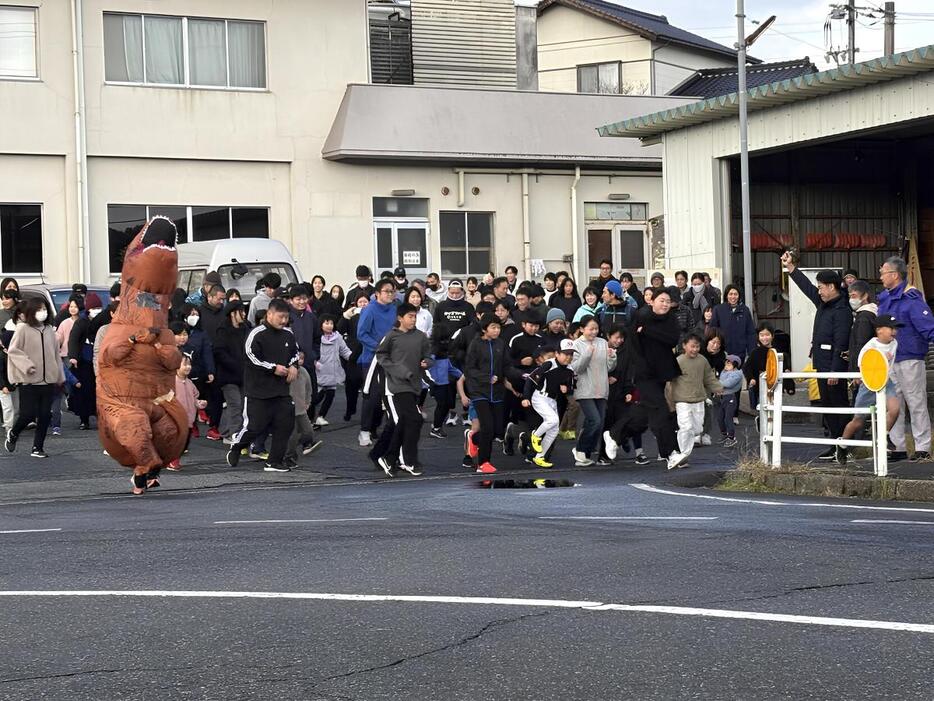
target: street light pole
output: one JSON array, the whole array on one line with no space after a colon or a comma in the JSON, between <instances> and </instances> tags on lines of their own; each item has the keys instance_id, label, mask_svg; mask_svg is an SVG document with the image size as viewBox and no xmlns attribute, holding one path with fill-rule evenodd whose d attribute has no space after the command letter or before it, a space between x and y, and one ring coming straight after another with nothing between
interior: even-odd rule
<instances>
[{"instance_id":1,"label":"street light pole","mask_svg":"<svg viewBox=\"0 0 934 701\"><path fill-rule=\"evenodd\" d=\"M749 170L746 77L746 50L744 0L737 0L737 8L736 12L737 24L738 88L740 144L742 242L744 286L745 303L755 315L755 301L753 295L753 282L751 240L751 229L749 183Z\"/></svg>"}]
</instances>

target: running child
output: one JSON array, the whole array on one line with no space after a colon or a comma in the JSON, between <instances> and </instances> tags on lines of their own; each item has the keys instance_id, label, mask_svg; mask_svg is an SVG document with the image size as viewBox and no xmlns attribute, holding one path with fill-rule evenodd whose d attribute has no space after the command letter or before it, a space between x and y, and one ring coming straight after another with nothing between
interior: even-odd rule
<instances>
[{"instance_id":1,"label":"running child","mask_svg":"<svg viewBox=\"0 0 934 701\"><path fill-rule=\"evenodd\" d=\"M695 437L699 437L703 432L704 413L706 400L710 394L723 394L723 387L706 359L700 355L702 340L698 334L692 332L686 335L683 342L684 353L676 358L682 374L671 381L671 389L672 399L675 404L678 425L677 438L679 448L677 452L669 456L668 465L669 470L682 466L686 462L694 447Z\"/></svg>"},{"instance_id":2,"label":"running child","mask_svg":"<svg viewBox=\"0 0 934 701\"><path fill-rule=\"evenodd\" d=\"M554 465L545 458L558 434L559 420L557 399L561 395L566 395L574 390L574 372L568 367L574 357L575 349L574 340L564 339L552 358L545 361L529 374L525 383L522 405L527 408L531 406L542 419L541 424L531 432L530 439L532 448L536 453L532 463L543 468L549 468Z\"/></svg>"},{"instance_id":3,"label":"running child","mask_svg":"<svg viewBox=\"0 0 934 701\"><path fill-rule=\"evenodd\" d=\"M504 371L507 362L504 343L500 338L501 324L493 314L482 317L480 324L481 335L471 341L466 353L463 370L466 377L466 392L479 420L480 431L470 437L477 449L478 472L493 473L497 469L490 463L493 441L496 436L502 436L503 430L505 387Z\"/></svg>"},{"instance_id":4,"label":"running child","mask_svg":"<svg viewBox=\"0 0 934 701\"><path fill-rule=\"evenodd\" d=\"M195 426L198 410L203 409L207 406L206 400L199 400L199 391L189 378L192 368L191 358L183 353L181 363L176 372L175 385L175 396L181 405L185 408L187 421L189 429L183 453L187 451ZM181 470L180 459L175 459L166 466L166 470L175 471Z\"/></svg>"}]
</instances>

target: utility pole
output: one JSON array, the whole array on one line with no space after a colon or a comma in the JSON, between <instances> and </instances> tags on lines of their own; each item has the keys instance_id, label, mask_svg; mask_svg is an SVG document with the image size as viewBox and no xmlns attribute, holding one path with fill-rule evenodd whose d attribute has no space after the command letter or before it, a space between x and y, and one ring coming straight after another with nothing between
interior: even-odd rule
<instances>
[{"instance_id":1,"label":"utility pole","mask_svg":"<svg viewBox=\"0 0 934 701\"><path fill-rule=\"evenodd\" d=\"M745 304L755 314L755 303L753 293L753 279L751 245L751 229L749 179L748 133L746 67L746 49L744 0L737 0L736 17L737 21L738 83L740 146L742 242Z\"/></svg>"},{"instance_id":2,"label":"utility pole","mask_svg":"<svg viewBox=\"0 0 934 701\"><path fill-rule=\"evenodd\" d=\"M895 52L895 3L891 1L884 2L884 56L892 56Z\"/></svg>"},{"instance_id":3,"label":"utility pole","mask_svg":"<svg viewBox=\"0 0 934 701\"><path fill-rule=\"evenodd\" d=\"M855 64L856 43L855 37L857 13L856 8L856 0L848 0L847 5L848 46L848 62L851 66Z\"/></svg>"}]
</instances>

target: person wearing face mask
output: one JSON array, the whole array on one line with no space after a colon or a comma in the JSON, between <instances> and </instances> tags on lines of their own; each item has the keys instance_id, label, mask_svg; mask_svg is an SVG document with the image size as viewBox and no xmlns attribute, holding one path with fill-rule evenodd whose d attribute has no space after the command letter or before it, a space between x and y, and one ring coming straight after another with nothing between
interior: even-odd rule
<instances>
[{"instance_id":1,"label":"person wearing face mask","mask_svg":"<svg viewBox=\"0 0 934 701\"><path fill-rule=\"evenodd\" d=\"M186 303L183 308L183 314L189 337L187 342L182 350L183 354L192 353L192 369L190 378L197 388L201 397L209 397L211 389L210 384L214 382L215 367L212 344L201 327L199 309L193 305ZM210 423L205 410L199 410L199 420L203 423ZM199 436L200 431L196 431L195 437Z\"/></svg>"},{"instance_id":2,"label":"person wearing face mask","mask_svg":"<svg viewBox=\"0 0 934 701\"><path fill-rule=\"evenodd\" d=\"M84 301L86 314L76 319L69 334L67 344L67 362L70 370L75 376L77 381L69 401L70 408L80 418L79 430L88 430L90 426L90 416L96 413L96 385L93 367L93 348L94 336L91 331L92 323L100 316L103 306L101 299L95 292L89 292Z\"/></svg>"},{"instance_id":3,"label":"person wearing face mask","mask_svg":"<svg viewBox=\"0 0 934 701\"><path fill-rule=\"evenodd\" d=\"M853 372L859 372L858 359L860 352L869 340L876 337L875 321L878 313L878 308L874 301L874 297L870 287L865 281L855 280L850 282L846 288L850 307L854 313L854 321L851 332L848 353L848 371Z\"/></svg>"},{"instance_id":4,"label":"person wearing face mask","mask_svg":"<svg viewBox=\"0 0 934 701\"><path fill-rule=\"evenodd\" d=\"M686 307L691 310L693 321L693 326L697 326L703 322L703 318L704 310L710 307L714 307L719 302L718 297L715 293L712 288L705 283L704 273L696 272L691 276L691 284L689 288L682 298L682 304Z\"/></svg>"},{"instance_id":5,"label":"person wearing face mask","mask_svg":"<svg viewBox=\"0 0 934 701\"><path fill-rule=\"evenodd\" d=\"M20 434L31 421L36 423L31 457L45 458L44 443L51 418L51 406L55 388L62 385L65 379L63 367L60 361L59 348L53 327L48 323L49 314L44 301L40 298L32 298L24 302L21 317L11 340L8 352L8 369L10 381L18 386L20 394L19 415L6 436L5 449L10 453L14 452Z\"/></svg>"}]
</instances>

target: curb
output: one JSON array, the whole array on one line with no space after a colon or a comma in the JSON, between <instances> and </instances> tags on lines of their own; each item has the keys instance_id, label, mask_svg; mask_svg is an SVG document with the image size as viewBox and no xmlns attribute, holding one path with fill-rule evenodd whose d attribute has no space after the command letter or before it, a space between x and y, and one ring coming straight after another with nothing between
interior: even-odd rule
<instances>
[{"instance_id":1,"label":"curb","mask_svg":"<svg viewBox=\"0 0 934 701\"><path fill-rule=\"evenodd\" d=\"M843 474L765 472L761 473L743 470L696 475L707 483L695 486L708 486L710 479L716 476L713 486L729 491L753 491L824 497L848 497L873 500L892 501L934 502L934 480L897 479Z\"/></svg>"}]
</instances>

